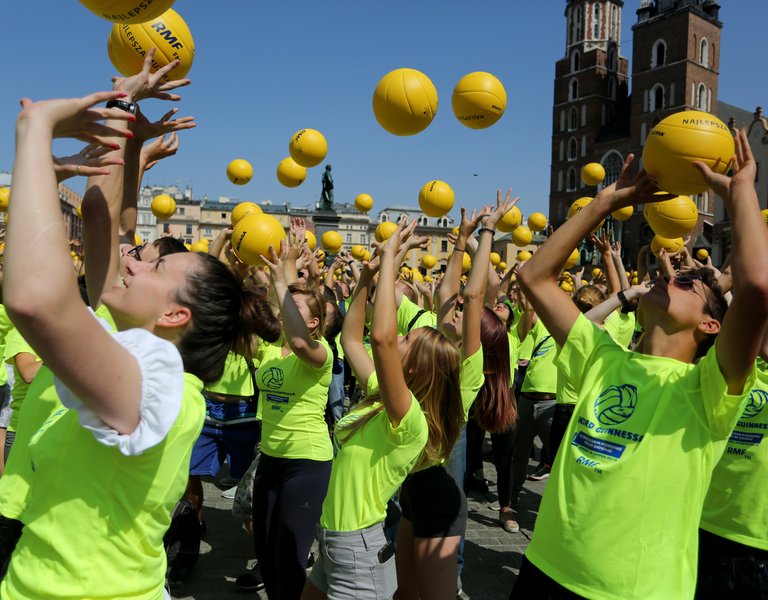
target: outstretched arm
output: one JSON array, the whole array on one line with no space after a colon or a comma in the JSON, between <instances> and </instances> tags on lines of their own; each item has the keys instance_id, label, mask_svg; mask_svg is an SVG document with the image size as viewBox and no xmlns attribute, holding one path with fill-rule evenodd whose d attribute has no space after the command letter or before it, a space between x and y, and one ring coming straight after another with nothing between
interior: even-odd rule
<instances>
[{"instance_id":1,"label":"outstretched arm","mask_svg":"<svg viewBox=\"0 0 768 600\"><path fill-rule=\"evenodd\" d=\"M375 273L375 266L378 262L378 258L374 258L375 264L368 263L361 274L360 279L352 295L342 327L341 342L345 357L361 387L365 389L367 382L374 370L374 364L363 343L367 302Z\"/></svg>"}]
</instances>

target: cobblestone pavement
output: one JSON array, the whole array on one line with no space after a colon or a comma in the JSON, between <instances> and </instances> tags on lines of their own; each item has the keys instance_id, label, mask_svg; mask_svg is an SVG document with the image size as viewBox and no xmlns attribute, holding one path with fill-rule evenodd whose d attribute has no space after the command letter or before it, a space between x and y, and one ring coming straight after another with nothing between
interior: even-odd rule
<instances>
[{"instance_id":1,"label":"cobblestone pavement","mask_svg":"<svg viewBox=\"0 0 768 600\"><path fill-rule=\"evenodd\" d=\"M521 528L520 533L508 534L498 524L498 505L494 484L487 494L471 493L469 497L469 514L464 555L465 565L462 577L464 591L474 600L507 600L520 565L522 556L529 543L539 504L546 482L527 481L520 497L517 519ZM205 515L208 531L204 538L195 575L174 598L178 600L210 600L234 597L267 599L264 592L241 592L234 584L235 578L242 573L248 560L253 558L253 552L247 535L231 513L232 500L223 498L220 489L212 483L205 483ZM497 477L492 463L486 461L484 466L486 477L495 483ZM536 466L532 460L529 472Z\"/></svg>"}]
</instances>

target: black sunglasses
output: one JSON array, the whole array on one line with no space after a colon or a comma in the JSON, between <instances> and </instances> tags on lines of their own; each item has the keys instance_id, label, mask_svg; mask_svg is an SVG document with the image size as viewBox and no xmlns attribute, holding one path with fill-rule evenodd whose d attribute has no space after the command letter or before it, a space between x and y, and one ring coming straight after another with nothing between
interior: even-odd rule
<instances>
[{"instance_id":1,"label":"black sunglasses","mask_svg":"<svg viewBox=\"0 0 768 600\"><path fill-rule=\"evenodd\" d=\"M136 261L142 261L141 254L141 250L143 250L147 243L144 243L139 245L135 246L125 253L127 254L125 255L133 257Z\"/></svg>"}]
</instances>

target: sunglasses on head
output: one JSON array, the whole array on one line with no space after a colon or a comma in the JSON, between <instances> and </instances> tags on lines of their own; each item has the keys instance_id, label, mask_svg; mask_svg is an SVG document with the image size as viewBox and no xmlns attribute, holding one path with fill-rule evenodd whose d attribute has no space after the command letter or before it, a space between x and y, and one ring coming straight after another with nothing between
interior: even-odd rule
<instances>
[{"instance_id":1,"label":"sunglasses on head","mask_svg":"<svg viewBox=\"0 0 768 600\"><path fill-rule=\"evenodd\" d=\"M141 255L141 250L143 250L146 245L146 243L135 246L125 253L126 255L134 258L135 260L140 261L142 260Z\"/></svg>"},{"instance_id":2,"label":"sunglasses on head","mask_svg":"<svg viewBox=\"0 0 768 600\"><path fill-rule=\"evenodd\" d=\"M687 289L692 289L696 280L702 281L702 278L700 274L692 273L686 273L677 275L672 279L676 286Z\"/></svg>"}]
</instances>

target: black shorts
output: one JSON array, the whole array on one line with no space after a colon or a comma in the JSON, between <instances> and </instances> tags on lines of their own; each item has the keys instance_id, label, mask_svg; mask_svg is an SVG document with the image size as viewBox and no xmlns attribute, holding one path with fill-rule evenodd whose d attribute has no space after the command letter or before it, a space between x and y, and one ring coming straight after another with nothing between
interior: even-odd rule
<instances>
[{"instance_id":1,"label":"black shorts","mask_svg":"<svg viewBox=\"0 0 768 600\"><path fill-rule=\"evenodd\" d=\"M414 537L421 538L444 538L464 535L467 521L467 500L463 491L442 466L436 466L408 475L401 488L400 501L403 517L412 522Z\"/></svg>"}]
</instances>

